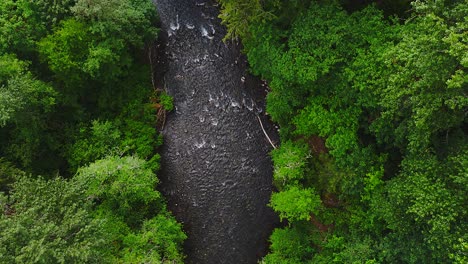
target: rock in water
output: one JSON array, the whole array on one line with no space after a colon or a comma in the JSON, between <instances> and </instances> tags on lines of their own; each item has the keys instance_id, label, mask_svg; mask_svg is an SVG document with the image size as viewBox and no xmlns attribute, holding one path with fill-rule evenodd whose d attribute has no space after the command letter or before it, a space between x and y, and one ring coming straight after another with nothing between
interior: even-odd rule
<instances>
[{"instance_id":1,"label":"rock in water","mask_svg":"<svg viewBox=\"0 0 468 264\"><path fill-rule=\"evenodd\" d=\"M218 8L212 1L194 0L155 0L161 23L162 39L166 61L164 83L168 93L174 97L175 110L168 115L163 132L164 138L161 178L161 190L168 199L170 209L183 224L189 237L186 243L187 263L227 263L240 264L257 263L267 248L267 239L277 219L267 206L272 190L272 164L268 154L271 147L261 128L258 117L263 120L263 125L270 135L275 137L273 127L264 114L264 97L257 81L246 73L247 64L237 45L222 43L225 31L218 18Z\"/></svg>"}]
</instances>

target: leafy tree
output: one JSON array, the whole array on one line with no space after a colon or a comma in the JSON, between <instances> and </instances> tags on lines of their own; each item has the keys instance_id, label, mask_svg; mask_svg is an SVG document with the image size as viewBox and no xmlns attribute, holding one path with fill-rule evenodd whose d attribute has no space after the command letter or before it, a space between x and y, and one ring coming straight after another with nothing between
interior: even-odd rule
<instances>
[{"instance_id":1,"label":"leafy tree","mask_svg":"<svg viewBox=\"0 0 468 264\"><path fill-rule=\"evenodd\" d=\"M304 144L296 144L291 141L287 141L282 143L281 147L275 150L271 153L275 166L274 173L274 180L275 186L282 189L284 186L293 185L297 185L304 177L305 171L307 167L308 147Z\"/></svg>"},{"instance_id":2,"label":"leafy tree","mask_svg":"<svg viewBox=\"0 0 468 264\"><path fill-rule=\"evenodd\" d=\"M2 32L2 36L0 39L0 54L5 53L16 53L20 58L30 60L36 58L36 42L43 37L63 18L70 13L69 9L75 0L40 0L36 1L22 0L5 0L0 3L0 32Z\"/></svg>"},{"instance_id":3,"label":"leafy tree","mask_svg":"<svg viewBox=\"0 0 468 264\"><path fill-rule=\"evenodd\" d=\"M428 263L449 262L449 254L455 254L454 248L466 235L466 224L464 220L467 216L465 209L467 188L462 182L466 182L466 156L466 151L450 157L447 161L441 161L432 155L414 157L405 159L402 165L402 172L398 177L388 182L386 200L381 199L382 204L376 205L375 211L380 211L392 232L383 239L383 244L393 249L385 251L390 255L385 257L390 261L400 261L408 263L415 263L423 261Z\"/></svg>"},{"instance_id":4,"label":"leafy tree","mask_svg":"<svg viewBox=\"0 0 468 264\"><path fill-rule=\"evenodd\" d=\"M139 59L145 43L153 39L157 31L154 26L155 16L154 5L149 1L132 1L128 0L110 1L73 1L69 0L53 1L47 0L33 1L21 0L19 1L4 1L0 6L6 32L11 29L13 34L5 35L5 49L0 50L1 58L0 83L0 120L2 139L0 143L0 150L3 156L30 171L45 175L57 169L74 173L77 167L93 161L89 159L82 163L74 163L71 170L66 163L74 140L79 137L80 125L89 126L92 119L115 120L117 113L135 111L142 112L129 104L147 105L151 91L148 67L142 64ZM147 115L152 115L151 111L144 110L145 114L133 115L134 121L129 118L119 118L118 127L123 130L122 144L131 144L130 148L144 158L153 159L153 167L157 169L158 156L153 153L157 139L155 130L150 127ZM28 41L16 44L7 39L11 36L16 41ZM37 57L40 57L45 64L39 63ZM145 132L136 134L137 129ZM17 57L30 61L18 60Z\"/></svg>"},{"instance_id":5,"label":"leafy tree","mask_svg":"<svg viewBox=\"0 0 468 264\"><path fill-rule=\"evenodd\" d=\"M0 3L0 30L6 34L0 37L0 191L8 192L8 196L0 192L0 231L0 263L183 263L181 245L186 237L180 226L168 212L161 194L155 190L157 178L154 172L159 168L159 155L154 151L162 142L155 129L155 110L150 103L151 92L148 66L141 60L145 44L153 39L158 31L154 26L156 15L153 2L144 0L64 0L12 1L8 0ZM157 99L167 108L173 107L171 98L164 95ZM41 172L48 180L27 174L18 169L14 165L28 172ZM67 180L56 176L58 170L69 173Z\"/></svg>"},{"instance_id":6,"label":"leafy tree","mask_svg":"<svg viewBox=\"0 0 468 264\"><path fill-rule=\"evenodd\" d=\"M265 12L262 6L263 1L257 0L243 0L239 1L227 0L220 0L222 5L221 14L218 16L222 19L223 23L227 25L228 31L225 37L225 40L230 39L235 39L240 38L244 39L250 37L248 29L251 24L259 23L268 21L274 17L272 13Z\"/></svg>"},{"instance_id":7,"label":"leafy tree","mask_svg":"<svg viewBox=\"0 0 468 264\"><path fill-rule=\"evenodd\" d=\"M24 172L15 167L14 165L7 161L3 158L0 158L0 192L2 192L7 193L12 187L11 185L13 184L16 178L20 176L24 176Z\"/></svg>"},{"instance_id":8,"label":"leafy tree","mask_svg":"<svg viewBox=\"0 0 468 264\"><path fill-rule=\"evenodd\" d=\"M0 225L2 232L0 240L0 261L7 263L138 263L142 261L153 263L182 263L184 257L181 251L181 246L186 237L179 224L166 210L160 193L154 189L157 179L144 161L134 157L110 157L80 169L76 177L70 180L59 178L48 180L42 178L34 179L20 175L8 197L0 194L0 206L5 209L0 216Z\"/></svg>"},{"instance_id":9,"label":"leafy tree","mask_svg":"<svg viewBox=\"0 0 468 264\"><path fill-rule=\"evenodd\" d=\"M0 56L0 64L1 68L0 73L0 126L5 126L10 119L14 120L25 107L29 110L28 113L24 113L24 115L29 115L34 114L34 109L43 108L43 112L50 111L50 107L54 105L56 93L52 87L38 80L35 80L29 72L26 71L27 63L19 60L13 55L8 54Z\"/></svg>"},{"instance_id":10,"label":"leafy tree","mask_svg":"<svg viewBox=\"0 0 468 264\"><path fill-rule=\"evenodd\" d=\"M142 48L144 43L155 36L156 30L153 25L155 9L150 1L108 0L95 1L79 0L71 9L74 17L63 21L57 30L39 42L39 50L45 60L61 80L66 83L75 84L89 79L107 82L113 81L122 76L127 75L127 71L133 62L132 52Z\"/></svg>"},{"instance_id":11,"label":"leafy tree","mask_svg":"<svg viewBox=\"0 0 468 264\"><path fill-rule=\"evenodd\" d=\"M416 17L403 27L400 33L401 41L393 47L387 49L382 59L386 61L386 70L380 78L385 78L386 82L385 86L376 86L375 93L379 100L379 105L383 108L380 116L370 127L379 140L383 141L387 144L396 144L401 150L413 153L424 152L433 145L432 140L442 140L433 136L443 131L457 129L464 120L464 110L468 105L464 91L466 87L466 64L463 59L454 49L467 49L467 43L457 37L455 33L467 28L466 22L452 25L452 20L457 20L457 12L448 12L446 16L439 16L431 10ZM450 10L449 8L459 9L466 8L466 4L460 3L450 7L438 6L442 9ZM430 4L421 5L415 4L419 11ZM394 127L393 131L387 130Z\"/></svg>"},{"instance_id":12,"label":"leafy tree","mask_svg":"<svg viewBox=\"0 0 468 264\"><path fill-rule=\"evenodd\" d=\"M47 58L49 68L56 73L58 78L74 83L86 80L83 70L85 62L89 53L89 44L92 40L87 27L84 23L80 22L72 18L61 22L61 27L55 30L53 34L49 35L38 43L38 49L42 56Z\"/></svg>"},{"instance_id":13,"label":"leafy tree","mask_svg":"<svg viewBox=\"0 0 468 264\"><path fill-rule=\"evenodd\" d=\"M71 12L70 8L75 4L76 0L38 0L31 3L34 5L34 12L33 10L34 15L40 18L40 20L49 32L54 26L55 26L62 20L69 16L70 16Z\"/></svg>"},{"instance_id":14,"label":"leafy tree","mask_svg":"<svg viewBox=\"0 0 468 264\"><path fill-rule=\"evenodd\" d=\"M122 258L132 263L147 260L159 262L165 259L179 263L184 259L181 250L181 244L186 237L180 226L171 215L167 213L165 205L160 193L155 188L158 180L145 161L134 157L109 157L98 161L86 167L80 169L74 179L78 185L87 186L86 194L97 202L96 215L98 219L110 219L104 228L117 244L113 246L112 253L118 258Z\"/></svg>"},{"instance_id":15,"label":"leafy tree","mask_svg":"<svg viewBox=\"0 0 468 264\"><path fill-rule=\"evenodd\" d=\"M149 206L160 206L161 197L160 193L154 190L157 180L150 168L145 168L146 165L144 161L133 157L126 157L122 158L114 157L110 157L105 159L97 161L85 168L81 168L75 178L79 183L88 186L88 190L87 194L94 197L100 201L100 207L126 219L131 219L127 222L131 226L138 226L145 217Z\"/></svg>"},{"instance_id":16,"label":"leafy tree","mask_svg":"<svg viewBox=\"0 0 468 264\"><path fill-rule=\"evenodd\" d=\"M2 66L0 72L0 130L4 131L6 137L0 140L0 145L12 160L17 161L25 167L29 169L34 159L40 156L41 149L41 144L40 140L47 128L46 120L44 120L50 112L54 110L57 94L55 90L49 85L33 77L31 73L27 71L27 67L28 63L18 60L14 55L4 55L0 57L0 66Z\"/></svg>"},{"instance_id":17,"label":"leafy tree","mask_svg":"<svg viewBox=\"0 0 468 264\"><path fill-rule=\"evenodd\" d=\"M316 194L314 190L310 188L306 189L300 189L297 187L292 187L288 189L281 192L274 193L271 198L271 206L275 211L279 213L280 218L282 219L286 218L291 221L310 220L311 214L317 212L318 207L320 207L321 203L320 197Z\"/></svg>"},{"instance_id":18,"label":"leafy tree","mask_svg":"<svg viewBox=\"0 0 468 264\"><path fill-rule=\"evenodd\" d=\"M0 55L9 52L17 53L21 54L30 53L34 50L34 41L38 39L43 35L44 35L45 29L37 20L37 18L33 16L33 11L32 2L28 1L18 1L9 0L0 2L0 32L2 32L2 36L0 39Z\"/></svg>"},{"instance_id":19,"label":"leafy tree","mask_svg":"<svg viewBox=\"0 0 468 264\"><path fill-rule=\"evenodd\" d=\"M71 167L76 169L82 165L88 164L96 160L109 156L116 155L120 155L124 153L124 150L119 149L118 141L121 136L121 132L115 127L113 123L108 121L102 122L96 120L91 123L90 132L85 128L81 128L82 139L78 140L73 146L70 161Z\"/></svg>"},{"instance_id":20,"label":"leafy tree","mask_svg":"<svg viewBox=\"0 0 468 264\"><path fill-rule=\"evenodd\" d=\"M147 40L152 40L157 32L154 24L156 17L155 6L151 1L141 0L100 0L96 1L86 0L78 0L71 10L76 18L82 22L89 23L91 33L104 39L115 40L118 42L124 41L128 48L134 47L141 48Z\"/></svg>"},{"instance_id":21,"label":"leafy tree","mask_svg":"<svg viewBox=\"0 0 468 264\"><path fill-rule=\"evenodd\" d=\"M154 262L167 263L183 263L184 257L181 253L181 246L184 240L188 237L181 231L180 224L176 222L174 218L161 212L160 214L144 222L140 232L136 234L132 233L125 237L123 242L125 246L122 259L126 263L150 263Z\"/></svg>"},{"instance_id":22,"label":"leafy tree","mask_svg":"<svg viewBox=\"0 0 468 264\"><path fill-rule=\"evenodd\" d=\"M369 1L302 1L302 7L284 15L284 7L298 6L297 1L277 1L249 2L259 7L241 15L228 10L241 10L249 5L221 2L226 8L222 17L232 32L240 32L248 59L254 73L267 80L271 90L267 98L267 111L280 126L282 146L272 154L275 167L274 182L280 192L273 194L271 205L283 218L288 218L291 228L301 225L310 217L310 227L289 238L291 242L304 236L310 239L309 251L301 249L288 254L295 257L292 261L273 248L281 248L287 240L276 239L264 261L271 263L444 263L461 259L466 235L464 220L467 189L462 186L466 169L462 169L466 146L466 70L467 38L466 1L442 1L412 1L413 11L403 14L406 19L389 18L391 10L403 10L409 1L380 1L375 5L365 6ZM234 21L244 16L244 32L240 31ZM254 20L263 12L271 15L268 21ZM317 139L325 141L316 152ZM318 251L311 255L312 247L319 247ZM386 16L379 10L377 6L385 10ZM306 195L305 190L314 190ZM325 222L330 228L323 228ZM340 4L345 4L346 12Z\"/></svg>"},{"instance_id":23,"label":"leafy tree","mask_svg":"<svg viewBox=\"0 0 468 264\"><path fill-rule=\"evenodd\" d=\"M315 250L310 246L312 242L307 231L302 227L287 227L289 228L278 229L280 228L274 230L270 238L271 245L270 247L271 253L269 254L263 259L262 263L294 264L295 263L308 263L307 260L311 258Z\"/></svg>"},{"instance_id":24,"label":"leafy tree","mask_svg":"<svg viewBox=\"0 0 468 264\"><path fill-rule=\"evenodd\" d=\"M70 150L69 158L69 162L73 170L81 166L86 165L96 160L101 159L107 156L117 155L121 156L125 154L137 155L141 158L149 160L148 164L151 164L151 168L155 171L159 168L159 155L154 153L155 148L162 144L162 139L157 134L154 128L155 120L155 114L152 108L147 106L140 107L138 100L127 106L118 118L112 121L93 121L90 128L81 127L80 134ZM143 111L143 115L139 114Z\"/></svg>"},{"instance_id":25,"label":"leafy tree","mask_svg":"<svg viewBox=\"0 0 468 264\"><path fill-rule=\"evenodd\" d=\"M4 263L78 263L105 262L105 254L101 251L106 248L107 241L102 229L102 221L91 217L92 202L86 198L84 186L74 185L65 180L59 178L47 181L41 178L35 179L30 179L26 177L20 177L14 185L14 189L8 199L3 196L1 207L7 209L0 216L0 225L2 232L0 239L0 261Z\"/></svg>"}]
</instances>

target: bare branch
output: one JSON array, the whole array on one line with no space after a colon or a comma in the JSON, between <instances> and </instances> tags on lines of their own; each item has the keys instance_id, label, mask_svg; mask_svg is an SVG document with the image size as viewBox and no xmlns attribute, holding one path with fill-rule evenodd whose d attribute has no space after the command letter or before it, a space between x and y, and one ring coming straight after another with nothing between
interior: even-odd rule
<instances>
[{"instance_id":1,"label":"bare branch","mask_svg":"<svg viewBox=\"0 0 468 264\"><path fill-rule=\"evenodd\" d=\"M265 130L262 122L260 117L257 114L257 117L263 132L266 137L271 145L274 149L278 149L277 148L272 141Z\"/></svg>"}]
</instances>

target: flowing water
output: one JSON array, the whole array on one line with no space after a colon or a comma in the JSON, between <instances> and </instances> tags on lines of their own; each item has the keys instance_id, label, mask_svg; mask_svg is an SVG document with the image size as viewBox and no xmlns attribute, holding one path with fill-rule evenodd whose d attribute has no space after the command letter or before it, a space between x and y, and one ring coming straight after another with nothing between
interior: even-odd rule
<instances>
[{"instance_id":1,"label":"flowing water","mask_svg":"<svg viewBox=\"0 0 468 264\"><path fill-rule=\"evenodd\" d=\"M264 104L264 89L257 80L246 73L248 66L237 45L222 42L225 31L218 18L219 6L208 0L155 0L160 18L162 31L158 59L160 63L154 65L154 71L159 73L159 82L174 99L175 110L168 115L163 131L164 141L161 177L161 191L168 197L169 208L182 223L189 237L185 246L188 263L231 263L235 264L256 263L266 251L268 238L277 219L267 204L272 191L272 163L268 154L272 147L265 136L259 121L259 116L267 132L273 139L277 138L274 127L265 115Z\"/></svg>"}]
</instances>

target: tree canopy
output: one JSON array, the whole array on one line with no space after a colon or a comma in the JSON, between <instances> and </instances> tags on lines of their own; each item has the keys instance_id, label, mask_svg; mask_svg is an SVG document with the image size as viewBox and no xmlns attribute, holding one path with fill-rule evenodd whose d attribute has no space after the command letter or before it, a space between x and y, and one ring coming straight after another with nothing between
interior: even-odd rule
<instances>
[{"instance_id":1,"label":"tree canopy","mask_svg":"<svg viewBox=\"0 0 468 264\"><path fill-rule=\"evenodd\" d=\"M0 3L0 234L0 263L183 263L182 244L186 237L181 226L167 210L164 198L157 190L159 162L158 148L162 143L162 138L156 130L156 109L152 101L165 101L160 107L171 108L171 98L152 87L150 68L146 60L147 48L154 40L158 31L155 25L157 17L153 2L144 0L68 0L52 1L7 0Z\"/></svg>"},{"instance_id":2,"label":"tree canopy","mask_svg":"<svg viewBox=\"0 0 468 264\"><path fill-rule=\"evenodd\" d=\"M274 179L278 192L273 194L270 205L288 224L288 228L276 229L271 238L271 253L264 258L265 263L462 263L466 261L467 215L465 182L467 178L466 156L467 142L466 131L467 96L466 57L468 53L466 13L468 9L467 1L379 1L373 4L368 1L240 1L220 0L223 9L221 17L233 36L241 37L252 72L268 82L267 113L280 125L281 147L271 153L275 166Z\"/></svg>"}]
</instances>

